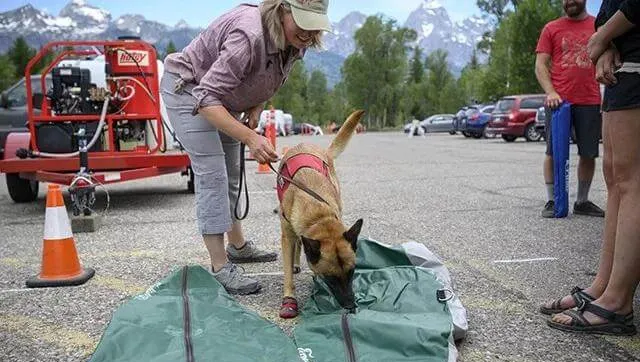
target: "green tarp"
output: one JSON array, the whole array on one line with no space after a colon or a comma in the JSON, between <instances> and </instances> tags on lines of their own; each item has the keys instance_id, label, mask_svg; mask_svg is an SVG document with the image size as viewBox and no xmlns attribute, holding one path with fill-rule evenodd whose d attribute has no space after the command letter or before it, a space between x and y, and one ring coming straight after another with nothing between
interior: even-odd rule
<instances>
[{"instance_id":1,"label":"green tarp","mask_svg":"<svg viewBox=\"0 0 640 362\"><path fill-rule=\"evenodd\" d=\"M245 308L229 295L208 271L199 266L188 266L177 270L144 293L133 298L115 312L90 362L141 361L226 361L312 362L389 361L455 361L457 353L453 343L455 330L459 330L461 317L455 315L459 302L453 295L450 286L433 270L415 265L417 259L401 246L389 247L371 240L361 239L359 243L357 265L353 283L358 308L355 314L347 314L340 307L322 280L314 277L312 294L309 300L302 301L303 307L292 341L279 327Z\"/></svg>"}]
</instances>

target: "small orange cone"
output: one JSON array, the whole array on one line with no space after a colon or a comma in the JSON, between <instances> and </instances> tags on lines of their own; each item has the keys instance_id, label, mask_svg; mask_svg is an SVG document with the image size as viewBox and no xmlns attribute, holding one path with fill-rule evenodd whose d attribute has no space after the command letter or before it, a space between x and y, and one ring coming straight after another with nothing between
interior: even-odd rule
<instances>
[{"instance_id":1,"label":"small orange cone","mask_svg":"<svg viewBox=\"0 0 640 362\"><path fill-rule=\"evenodd\" d=\"M49 184L46 202L45 224L44 231L43 249L41 270L39 275L26 281L27 287L52 287L81 285L94 276L95 272L92 268L82 268L79 261L71 228L60 185Z\"/></svg>"},{"instance_id":2,"label":"small orange cone","mask_svg":"<svg viewBox=\"0 0 640 362\"><path fill-rule=\"evenodd\" d=\"M269 164L258 163L258 170L255 172L258 174L267 174L271 172L271 170L268 165Z\"/></svg>"}]
</instances>

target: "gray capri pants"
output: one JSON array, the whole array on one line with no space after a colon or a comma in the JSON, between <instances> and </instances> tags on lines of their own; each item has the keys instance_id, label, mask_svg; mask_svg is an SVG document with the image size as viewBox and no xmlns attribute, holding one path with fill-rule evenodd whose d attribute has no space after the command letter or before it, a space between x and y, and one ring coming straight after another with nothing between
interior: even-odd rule
<instances>
[{"instance_id":1,"label":"gray capri pants","mask_svg":"<svg viewBox=\"0 0 640 362\"><path fill-rule=\"evenodd\" d=\"M196 84L185 84L181 91L176 91L175 87L180 78L176 73L164 72L161 84L161 95L164 101L170 122L189 157L194 174L194 180L197 218L199 230L202 235L221 234L229 231L232 225L236 221L233 210L238 196L238 183L240 175L240 142L219 131L201 115L191 115L197 99L191 93Z\"/></svg>"}]
</instances>

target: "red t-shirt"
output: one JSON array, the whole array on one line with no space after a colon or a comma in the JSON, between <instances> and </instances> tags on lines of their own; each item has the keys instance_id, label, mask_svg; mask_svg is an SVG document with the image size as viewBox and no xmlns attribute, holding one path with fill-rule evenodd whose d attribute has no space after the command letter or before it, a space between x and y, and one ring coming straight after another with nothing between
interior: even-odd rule
<instances>
[{"instance_id":1,"label":"red t-shirt","mask_svg":"<svg viewBox=\"0 0 640 362\"><path fill-rule=\"evenodd\" d=\"M551 74L552 84L562 99L577 105L601 105L601 95L598 83L595 79L595 67L590 60L587 49L587 45L590 38L595 31L595 17L589 16L579 21L564 17L550 22L543 28L537 45L536 52L550 54L552 59Z\"/></svg>"}]
</instances>

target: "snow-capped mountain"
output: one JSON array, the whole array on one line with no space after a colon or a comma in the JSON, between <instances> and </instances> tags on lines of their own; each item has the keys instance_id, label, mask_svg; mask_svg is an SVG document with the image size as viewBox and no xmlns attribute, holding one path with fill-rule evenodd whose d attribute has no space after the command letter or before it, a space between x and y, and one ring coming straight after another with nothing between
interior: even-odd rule
<instances>
[{"instance_id":1,"label":"snow-capped mountain","mask_svg":"<svg viewBox=\"0 0 640 362\"><path fill-rule=\"evenodd\" d=\"M98 34L104 32L108 27L111 20L111 16L109 12L90 5L85 0L71 0L60 12L58 18L66 18L71 19L73 29L82 34Z\"/></svg>"},{"instance_id":2,"label":"snow-capped mountain","mask_svg":"<svg viewBox=\"0 0 640 362\"><path fill-rule=\"evenodd\" d=\"M491 24L486 20L477 16L468 18L459 23L453 23L446 9L436 0L424 0L417 9L410 13L403 26L413 29L417 34L416 44L422 48L424 54L428 54L437 49L443 49L447 51L450 64L455 73L459 72L469 61L476 45L486 31L491 30ZM335 35L328 34L325 38L325 48L330 52L336 53L344 57L348 56L355 48L354 34L363 24L367 16L358 12L352 12L338 23L333 24Z\"/></svg>"},{"instance_id":3,"label":"snow-capped mountain","mask_svg":"<svg viewBox=\"0 0 640 362\"><path fill-rule=\"evenodd\" d=\"M148 19L141 15L129 14L113 19L110 13L83 0L72 0L55 16L28 5L0 14L0 53L4 53L18 36L23 36L31 46L37 48L50 41L59 40L114 39L123 35L134 35L154 44L162 53L171 40L178 50L187 45L202 29L189 26L186 21L181 20L173 26L167 25ZM490 23L479 17L472 17L458 23L452 22L446 9L436 0L424 0L417 9L411 12L404 25L415 30L418 36L416 42L427 54L439 48L449 51L449 61L455 74L468 62L477 42L481 39L483 33L491 29ZM331 86L340 79L340 69L345 58L355 50L354 34L364 23L367 16L355 10L333 25L333 34L327 33L324 39L324 51L310 51L305 59L308 70L321 69L327 76Z\"/></svg>"}]
</instances>

